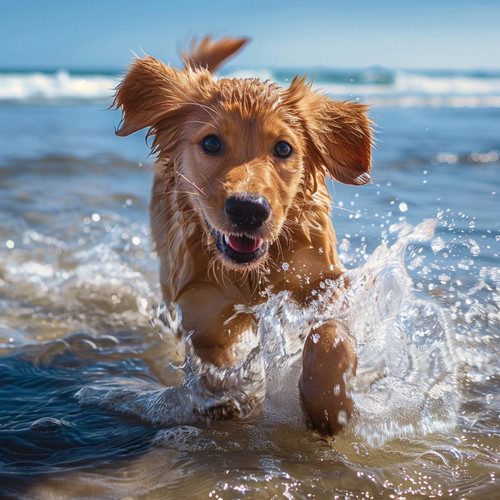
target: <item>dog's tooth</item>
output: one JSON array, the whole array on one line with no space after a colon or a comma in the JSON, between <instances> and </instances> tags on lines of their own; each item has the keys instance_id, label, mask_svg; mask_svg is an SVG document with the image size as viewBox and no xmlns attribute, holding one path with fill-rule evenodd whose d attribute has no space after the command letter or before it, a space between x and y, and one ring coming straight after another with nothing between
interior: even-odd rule
<instances>
[{"instance_id":1,"label":"dog's tooth","mask_svg":"<svg viewBox=\"0 0 500 500\"><path fill-rule=\"evenodd\" d=\"M225 243L229 245L229 236L226 234L224 234L224 239Z\"/></svg>"}]
</instances>

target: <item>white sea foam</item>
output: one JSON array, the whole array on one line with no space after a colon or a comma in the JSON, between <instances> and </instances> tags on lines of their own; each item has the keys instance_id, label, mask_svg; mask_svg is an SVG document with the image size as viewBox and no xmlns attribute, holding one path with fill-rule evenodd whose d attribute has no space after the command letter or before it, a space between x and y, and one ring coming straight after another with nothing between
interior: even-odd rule
<instances>
[{"instance_id":1,"label":"white sea foam","mask_svg":"<svg viewBox=\"0 0 500 500\"><path fill-rule=\"evenodd\" d=\"M453 95L474 95L479 96L498 95L500 92L500 77L482 78L462 75L444 76L432 76L424 74L397 72L395 80L394 89L397 93L404 94L422 94L446 96Z\"/></svg>"},{"instance_id":2,"label":"white sea foam","mask_svg":"<svg viewBox=\"0 0 500 500\"><path fill-rule=\"evenodd\" d=\"M280 71L263 68L261 69L242 69L222 74L225 78L258 78L263 81L270 80L286 87L296 74L309 74L314 83L314 88L321 89L336 99L349 99L363 101L373 105L409 107L421 106L440 107L500 107L500 75L496 73L487 74L461 73L440 73L409 71L370 70L356 71L319 71L303 69L295 71ZM29 102L55 103L79 101L111 100L114 89L119 82L119 76L108 73L77 73L61 70L55 73L43 72L0 72L0 101L24 103Z\"/></svg>"},{"instance_id":3,"label":"white sea foam","mask_svg":"<svg viewBox=\"0 0 500 500\"><path fill-rule=\"evenodd\" d=\"M0 74L0 101L29 102L46 102L76 100L82 100L86 101L110 99L119 80L115 77L101 74L83 75L72 74L62 70L55 73L34 72L30 73L6 73Z\"/></svg>"},{"instance_id":4,"label":"white sea foam","mask_svg":"<svg viewBox=\"0 0 500 500\"><path fill-rule=\"evenodd\" d=\"M330 73L324 71L315 75L314 70L310 72L310 77L314 82L314 88L323 90L334 98L352 99L367 102L371 104L384 106L419 107L423 106L436 107L500 107L500 75L493 73L489 75L469 73L448 73L443 75L439 73L410 71L389 71L375 70L353 71L351 77L349 71ZM288 85L293 77L293 73L279 72L274 75L267 70L256 71L252 70L241 70L230 74L229 77L257 77L263 81L268 79L275 80L284 86ZM304 74L309 72L305 70L297 73Z\"/></svg>"},{"instance_id":5,"label":"white sea foam","mask_svg":"<svg viewBox=\"0 0 500 500\"><path fill-rule=\"evenodd\" d=\"M405 107L500 107L500 78L479 78L463 76L455 76L439 77L415 73L396 72L394 80L385 84L370 83L364 84L318 83L317 87L324 89L330 95L337 98L341 97L364 101L373 105Z\"/></svg>"}]
</instances>

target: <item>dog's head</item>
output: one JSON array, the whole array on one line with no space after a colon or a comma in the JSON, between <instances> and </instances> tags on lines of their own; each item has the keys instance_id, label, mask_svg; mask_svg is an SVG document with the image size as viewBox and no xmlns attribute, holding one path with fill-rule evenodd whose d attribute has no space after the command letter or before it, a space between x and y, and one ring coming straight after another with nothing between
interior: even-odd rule
<instances>
[{"instance_id":1,"label":"dog's head","mask_svg":"<svg viewBox=\"0 0 500 500\"><path fill-rule=\"evenodd\" d=\"M303 78L295 78L287 89L256 79L215 79L207 69L189 67L179 71L149 57L136 60L118 88L115 103L123 111L123 123L117 134L123 137L146 127L153 138L152 146L164 167L172 172L176 191L183 200L183 206L194 213L215 257L229 268L243 271L257 268L265 262L269 249L287 227L287 218L294 210L296 215L307 197L311 197L327 173L341 182L360 185L370 181L371 141L370 121L363 105L350 102L336 102L310 88Z\"/></svg>"}]
</instances>

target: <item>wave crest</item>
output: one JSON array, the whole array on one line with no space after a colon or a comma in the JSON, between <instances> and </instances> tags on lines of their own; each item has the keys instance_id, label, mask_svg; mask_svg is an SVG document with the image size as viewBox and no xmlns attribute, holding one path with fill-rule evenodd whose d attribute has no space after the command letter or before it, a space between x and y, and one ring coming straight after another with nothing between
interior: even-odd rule
<instances>
[{"instance_id":1,"label":"wave crest","mask_svg":"<svg viewBox=\"0 0 500 500\"><path fill-rule=\"evenodd\" d=\"M224 73L222 77L235 78L258 78L263 81L272 80L286 87L296 74L309 73L310 77L315 83L315 88L324 90L335 99L347 99L364 101L373 105L405 107L425 106L436 107L500 107L500 73L408 71L396 71L380 68L370 68L363 70L342 70L314 69L280 70L264 69L242 69ZM80 73L62 70L55 72L0 72L0 101L20 103L66 103L86 101L111 101L114 89L120 81L118 75L104 72Z\"/></svg>"}]
</instances>

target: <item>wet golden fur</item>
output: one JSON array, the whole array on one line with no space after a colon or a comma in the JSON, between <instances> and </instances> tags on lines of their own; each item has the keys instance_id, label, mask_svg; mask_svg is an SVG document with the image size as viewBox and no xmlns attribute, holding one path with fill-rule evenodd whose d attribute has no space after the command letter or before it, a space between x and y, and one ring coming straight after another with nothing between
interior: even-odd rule
<instances>
[{"instance_id":1,"label":"wet golden fur","mask_svg":"<svg viewBox=\"0 0 500 500\"><path fill-rule=\"evenodd\" d=\"M189 332L194 350L203 361L221 368L232 367L248 354L244 344L255 329L254 318L247 314L233 315L237 304L253 305L266 300L266 289L276 293L286 289L297 302L305 304L324 279L337 279L343 271L336 250L336 238L329 215L331 201L325 183L327 174L344 183L362 185L370 180L371 130L365 106L350 102L339 102L311 89L305 78L296 77L287 89L256 79L215 79L211 73L246 43L246 39L226 38L216 42L207 36L183 55L185 69L176 69L148 56L135 61L117 90L115 105L123 111L123 123L117 134L124 137L147 126L157 158L151 206L152 234L160 260L160 278L164 299L179 304L183 314L183 332ZM339 339L334 322L328 322L316 329L320 342L305 341L300 389L303 405L313 426L323 433L335 433L354 409L346 385L345 372L355 373L356 363L354 348L347 339ZM214 235L234 232L224 210L226 199L239 193L259 194L268 201L272 215L252 236L263 242L264 255L247 264L235 263L217 249ZM224 147L220 154L208 156L200 145L203 139L212 134L222 139ZM273 150L278 141L286 141L294 152L287 158L277 157ZM286 261L290 272L285 272L282 266ZM342 389L333 394L334 385Z\"/></svg>"}]
</instances>

